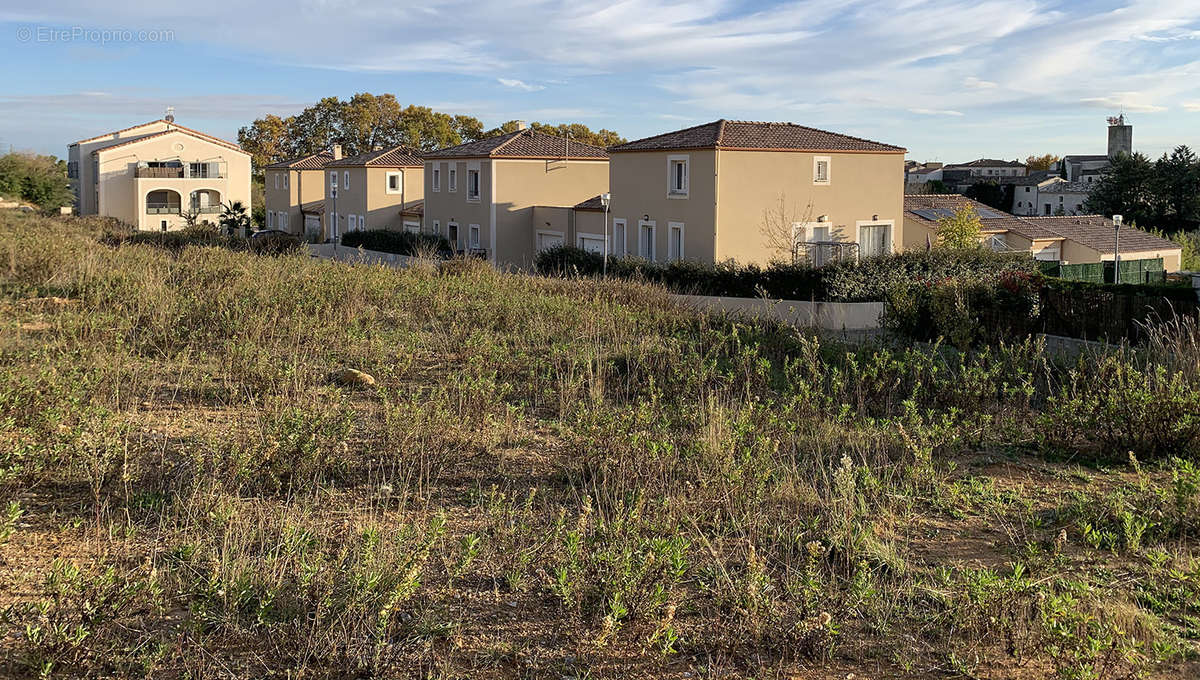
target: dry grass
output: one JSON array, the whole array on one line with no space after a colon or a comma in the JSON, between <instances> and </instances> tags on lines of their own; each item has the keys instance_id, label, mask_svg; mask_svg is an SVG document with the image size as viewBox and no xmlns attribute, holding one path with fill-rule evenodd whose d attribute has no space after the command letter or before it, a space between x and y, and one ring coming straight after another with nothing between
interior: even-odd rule
<instances>
[{"instance_id":1,"label":"dry grass","mask_svg":"<svg viewBox=\"0 0 1200 680\"><path fill-rule=\"evenodd\" d=\"M1068 437L1047 438L1045 420L1079 405L1074 387L1105 364L1087 357L1072 372L1051 364L1035 342L962 358L941 348L842 347L785 327L743 324L677 309L659 289L634 285L559 281L501 274L476 261L398 271L199 247L100 244L105 225L0 214L0 242L8 244L0 301L0 645L4 673L16 677L419 677L423 678L604 677L1022 677L1105 678L1195 675L1200 563L1195 556L1200 480L1186 422L1175 427L1176 460L1148 445L1134 468L1080 426ZM1140 403L1161 416L1184 404L1171 385L1196 386L1195 365L1175 364ZM1155 354L1175 347L1165 335L1160 348L1122 360L1122 381L1166 363ZM348 367L373 375L374 385L344 384L330 375ZM1143 442L1133 429L1112 440Z\"/></svg>"}]
</instances>

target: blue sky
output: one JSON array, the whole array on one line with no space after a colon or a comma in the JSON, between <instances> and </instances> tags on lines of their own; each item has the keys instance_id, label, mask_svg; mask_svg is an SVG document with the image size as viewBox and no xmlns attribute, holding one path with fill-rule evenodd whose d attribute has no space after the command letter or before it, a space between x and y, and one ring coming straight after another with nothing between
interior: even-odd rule
<instances>
[{"instance_id":1,"label":"blue sky","mask_svg":"<svg viewBox=\"0 0 1200 680\"><path fill-rule=\"evenodd\" d=\"M611 128L631 139L720 118L790 121L906 146L912 159L954 162L981 157L1022 158L1032 153L1103 153L1106 145L1105 117L1123 110L1134 124L1136 149L1155 156L1182 142L1200 150L1200 0L952 0L868 0L769 2L648 0L644 2L518 0L501 5L459 0L428 0L419 4L329 0L164 2L69 0L0 8L0 144L62 156L71 141L159 117L167 105L175 106L179 122L233 140L237 128L266 113L293 114L324 95L347 98L357 92L394 93L400 101L480 117L488 126L515 118Z\"/></svg>"}]
</instances>

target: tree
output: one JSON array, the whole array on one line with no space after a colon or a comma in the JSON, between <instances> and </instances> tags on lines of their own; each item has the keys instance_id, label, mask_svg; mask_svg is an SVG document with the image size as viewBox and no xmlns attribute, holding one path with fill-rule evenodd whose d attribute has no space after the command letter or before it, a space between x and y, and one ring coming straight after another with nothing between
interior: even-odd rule
<instances>
[{"instance_id":1,"label":"tree","mask_svg":"<svg viewBox=\"0 0 1200 680\"><path fill-rule=\"evenodd\" d=\"M1061 160L1059 156L1051 154L1045 154L1041 156L1028 156L1024 162L1029 172L1045 171L1049 171L1054 164Z\"/></svg>"},{"instance_id":2,"label":"tree","mask_svg":"<svg viewBox=\"0 0 1200 680\"><path fill-rule=\"evenodd\" d=\"M554 125L545 123L535 122L528 126L535 131L558 136L569 136L572 140L604 148L626 142L625 138L610 130L604 129L593 131L585 125L576 123ZM512 120L484 133L484 137L491 137L518 131L520 121Z\"/></svg>"},{"instance_id":3,"label":"tree","mask_svg":"<svg viewBox=\"0 0 1200 680\"><path fill-rule=\"evenodd\" d=\"M62 206L69 205L73 202L66 171L66 163L53 156L46 156L29 153L10 153L0 157L0 194L23 200L37 205L46 210L56 210Z\"/></svg>"},{"instance_id":4,"label":"tree","mask_svg":"<svg viewBox=\"0 0 1200 680\"><path fill-rule=\"evenodd\" d=\"M249 126L244 126L239 129L237 136L239 145L251 156L254 173L259 174L266 165L286 159L291 154L291 145L288 133L291 118L286 120L274 115L269 114L256 120Z\"/></svg>"},{"instance_id":5,"label":"tree","mask_svg":"<svg viewBox=\"0 0 1200 680\"><path fill-rule=\"evenodd\" d=\"M1164 154L1155 164L1154 192L1157 198L1156 203L1161 215L1162 226L1174 229L1185 228L1190 222L1200 219L1200 160L1185 144L1175 148L1169 156Z\"/></svg>"},{"instance_id":6,"label":"tree","mask_svg":"<svg viewBox=\"0 0 1200 680\"><path fill-rule=\"evenodd\" d=\"M1123 214L1127 223L1137 223L1145 227L1153 226L1157 222L1158 212L1155 205L1155 166L1141 152L1131 155L1121 154L1114 158L1090 192L1084 206L1087 212L1111 217L1114 214Z\"/></svg>"},{"instance_id":7,"label":"tree","mask_svg":"<svg viewBox=\"0 0 1200 680\"><path fill-rule=\"evenodd\" d=\"M764 210L759 228L764 247L773 254L771 260L791 263L798 235L795 226L814 222L814 206L810 201L805 208L801 209L795 204L789 204L784 193L780 193L776 202Z\"/></svg>"},{"instance_id":8,"label":"tree","mask_svg":"<svg viewBox=\"0 0 1200 680\"><path fill-rule=\"evenodd\" d=\"M999 210L1008 211L1011 207L1011 196L1006 188L994 182L979 182L969 186L963 194L967 197Z\"/></svg>"},{"instance_id":9,"label":"tree","mask_svg":"<svg viewBox=\"0 0 1200 680\"><path fill-rule=\"evenodd\" d=\"M345 104L336 97L325 97L312 106L306 108L299 114L288 119L289 156L297 156L316 153L329 148L334 144L343 142L343 117Z\"/></svg>"},{"instance_id":10,"label":"tree","mask_svg":"<svg viewBox=\"0 0 1200 680\"><path fill-rule=\"evenodd\" d=\"M224 205L220 219L220 225L231 236L248 232L251 226L251 219L244 204L239 201L232 201Z\"/></svg>"},{"instance_id":11,"label":"tree","mask_svg":"<svg viewBox=\"0 0 1200 680\"><path fill-rule=\"evenodd\" d=\"M937 245L944 248L960 249L977 248L981 247L980 237L982 230L982 225L979 217L973 205L966 204L951 216L940 218L937 223L936 231Z\"/></svg>"}]
</instances>

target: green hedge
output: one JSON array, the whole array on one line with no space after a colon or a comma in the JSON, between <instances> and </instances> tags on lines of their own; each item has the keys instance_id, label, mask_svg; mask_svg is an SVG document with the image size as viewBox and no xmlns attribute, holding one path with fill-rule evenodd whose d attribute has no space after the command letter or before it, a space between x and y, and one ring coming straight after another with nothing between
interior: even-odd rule
<instances>
[{"instance_id":1,"label":"green hedge","mask_svg":"<svg viewBox=\"0 0 1200 680\"><path fill-rule=\"evenodd\" d=\"M742 297L766 296L779 299L837 301L885 301L889 291L902 287L959 276L997 276L1004 272L1035 273L1038 264L1027 255L1001 254L983 250L940 250L907 253L830 263L820 268L777 263L764 267L726 263L709 264L691 261L656 263L639 258L608 258L608 276L656 282L678 293ZM575 247L562 246L541 251L535 259L535 270L545 275L570 276L598 276L603 268L603 257Z\"/></svg>"},{"instance_id":2,"label":"green hedge","mask_svg":"<svg viewBox=\"0 0 1200 680\"><path fill-rule=\"evenodd\" d=\"M415 233L404 231L376 230L364 230L362 231L352 231L343 235L340 241L341 245L354 248L361 247L368 250L411 256L433 253L439 258L447 259L453 256L453 251L445 238L437 235Z\"/></svg>"}]
</instances>

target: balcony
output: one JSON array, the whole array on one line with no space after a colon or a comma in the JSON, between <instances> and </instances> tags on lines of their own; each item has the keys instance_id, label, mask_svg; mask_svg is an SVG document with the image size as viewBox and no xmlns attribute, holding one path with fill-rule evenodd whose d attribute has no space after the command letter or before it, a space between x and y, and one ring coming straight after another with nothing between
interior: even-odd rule
<instances>
[{"instance_id":1,"label":"balcony","mask_svg":"<svg viewBox=\"0 0 1200 680\"><path fill-rule=\"evenodd\" d=\"M153 166L149 167L137 166L135 170L135 178L142 179L225 179L226 175L222 168L222 164L214 162L192 162L187 164L167 166Z\"/></svg>"},{"instance_id":2,"label":"balcony","mask_svg":"<svg viewBox=\"0 0 1200 680\"><path fill-rule=\"evenodd\" d=\"M164 214L180 214L180 206L176 204L175 205L161 204L147 204L146 212L153 215Z\"/></svg>"}]
</instances>

